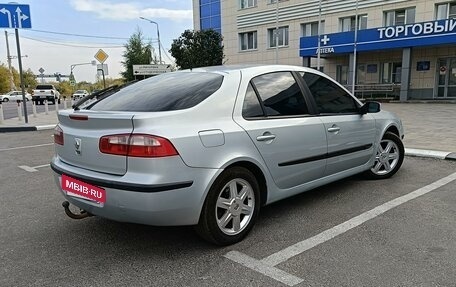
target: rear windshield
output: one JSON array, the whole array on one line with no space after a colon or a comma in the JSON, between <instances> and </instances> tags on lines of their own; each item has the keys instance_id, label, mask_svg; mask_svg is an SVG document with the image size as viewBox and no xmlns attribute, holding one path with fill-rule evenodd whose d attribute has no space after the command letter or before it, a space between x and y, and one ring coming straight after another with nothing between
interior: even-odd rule
<instances>
[{"instance_id":1,"label":"rear windshield","mask_svg":"<svg viewBox=\"0 0 456 287\"><path fill-rule=\"evenodd\" d=\"M85 93L85 91L83 90L78 90L74 93Z\"/></svg>"},{"instance_id":2,"label":"rear windshield","mask_svg":"<svg viewBox=\"0 0 456 287\"><path fill-rule=\"evenodd\" d=\"M53 86L51 85L39 85L35 88L38 90L46 90L53 89Z\"/></svg>"},{"instance_id":3,"label":"rear windshield","mask_svg":"<svg viewBox=\"0 0 456 287\"><path fill-rule=\"evenodd\" d=\"M90 109L104 111L127 111L148 112L169 111L185 109L195 106L219 89L223 80L223 76L218 74L197 72L177 72L173 73L167 73L144 80L126 87L114 94L94 104Z\"/></svg>"}]
</instances>

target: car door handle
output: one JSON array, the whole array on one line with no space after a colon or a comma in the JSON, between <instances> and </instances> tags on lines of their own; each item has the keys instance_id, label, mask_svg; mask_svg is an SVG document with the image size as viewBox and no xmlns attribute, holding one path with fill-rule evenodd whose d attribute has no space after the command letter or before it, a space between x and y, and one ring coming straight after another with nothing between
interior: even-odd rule
<instances>
[{"instance_id":1,"label":"car door handle","mask_svg":"<svg viewBox=\"0 0 456 287\"><path fill-rule=\"evenodd\" d=\"M255 139L257 139L257 141L268 141L273 140L277 137L273 134L268 134L266 135L259 136Z\"/></svg>"},{"instance_id":2,"label":"car door handle","mask_svg":"<svg viewBox=\"0 0 456 287\"><path fill-rule=\"evenodd\" d=\"M327 132L335 133L340 131L340 127L334 126L333 127L326 129L329 131Z\"/></svg>"}]
</instances>

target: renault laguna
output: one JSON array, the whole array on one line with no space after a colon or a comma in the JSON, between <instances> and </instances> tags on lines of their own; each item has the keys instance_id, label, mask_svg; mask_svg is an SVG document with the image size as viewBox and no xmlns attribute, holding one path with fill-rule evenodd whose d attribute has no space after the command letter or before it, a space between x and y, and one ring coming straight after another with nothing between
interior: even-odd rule
<instances>
[{"instance_id":1,"label":"renault laguna","mask_svg":"<svg viewBox=\"0 0 456 287\"><path fill-rule=\"evenodd\" d=\"M344 87L324 74L309 68L277 65L246 66L223 66L193 69L163 74L128 85L111 87L84 98L69 110L59 111L59 122L54 131L55 153L51 163L57 185L65 198L64 207L68 215L76 219L94 215L117 221L161 226L194 225L197 233L207 240L219 245L233 244L243 239L252 228L262 206L359 173L373 179L385 179L395 175L404 159L403 130L401 120L393 114L382 110L378 102L362 103L348 92ZM81 209L80 214L69 210L70 203Z\"/></svg>"}]
</instances>

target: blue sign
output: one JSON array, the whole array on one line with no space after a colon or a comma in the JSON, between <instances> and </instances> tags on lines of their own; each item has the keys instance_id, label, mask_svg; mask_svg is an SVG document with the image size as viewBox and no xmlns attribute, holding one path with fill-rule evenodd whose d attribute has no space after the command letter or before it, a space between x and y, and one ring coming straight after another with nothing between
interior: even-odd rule
<instances>
[{"instance_id":1,"label":"blue sign","mask_svg":"<svg viewBox=\"0 0 456 287\"><path fill-rule=\"evenodd\" d=\"M31 28L31 22L30 9L29 5L13 4L0 4L0 28Z\"/></svg>"},{"instance_id":2,"label":"blue sign","mask_svg":"<svg viewBox=\"0 0 456 287\"><path fill-rule=\"evenodd\" d=\"M359 30L357 37L356 45L359 52L365 51L382 50L398 48L427 46L456 43L456 19L447 19L441 20L387 27ZM348 53L353 53L354 49L354 41L355 35L354 31L320 35L320 39L318 36L300 37L300 57L316 57L318 54L318 41L320 40L320 55L324 55Z\"/></svg>"}]
</instances>

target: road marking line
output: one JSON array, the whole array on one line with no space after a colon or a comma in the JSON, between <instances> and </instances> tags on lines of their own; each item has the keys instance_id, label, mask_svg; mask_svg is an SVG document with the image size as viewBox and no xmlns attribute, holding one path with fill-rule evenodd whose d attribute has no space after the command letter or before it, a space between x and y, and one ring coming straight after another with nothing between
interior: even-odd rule
<instances>
[{"instance_id":1,"label":"road marking line","mask_svg":"<svg viewBox=\"0 0 456 287\"><path fill-rule=\"evenodd\" d=\"M39 171L37 169L39 168L48 167L51 165L49 164L44 164L46 165L41 165L33 167L25 166L27 165L19 166L18 167L28 172L35 172Z\"/></svg>"},{"instance_id":2,"label":"road marking line","mask_svg":"<svg viewBox=\"0 0 456 287\"><path fill-rule=\"evenodd\" d=\"M47 144L43 144L28 146L17 147L9 148L0 149L0 153L2 151L8 151L12 150L25 149L37 147L50 146L55 144L53 143L49 143Z\"/></svg>"},{"instance_id":3,"label":"road marking line","mask_svg":"<svg viewBox=\"0 0 456 287\"><path fill-rule=\"evenodd\" d=\"M304 280L275 267L275 266L286 261L291 258L319 245L360 225L367 221L377 217L394 208L437 189L451 182L456 180L456 172L452 174L407 194L387 202L338 225L312 237L299 242L260 260L255 259L237 251L231 251L223 256L244 266L292 287L300 283Z\"/></svg>"},{"instance_id":4,"label":"road marking line","mask_svg":"<svg viewBox=\"0 0 456 287\"><path fill-rule=\"evenodd\" d=\"M288 273L275 267L265 264L259 260L253 258L237 251L231 251L223 256L248 268L258 272L262 274L285 284L289 286L293 286L298 284L304 281L304 280Z\"/></svg>"},{"instance_id":5,"label":"road marking line","mask_svg":"<svg viewBox=\"0 0 456 287\"><path fill-rule=\"evenodd\" d=\"M354 228L394 208L418 197L428 193L449 183L456 180L456 172L448 176L426 186L405 195L392 200L353 218L347 221L310 238L297 243L271 255L261 260L265 264L272 266L275 266L291 258L312 248L329 240Z\"/></svg>"}]
</instances>

